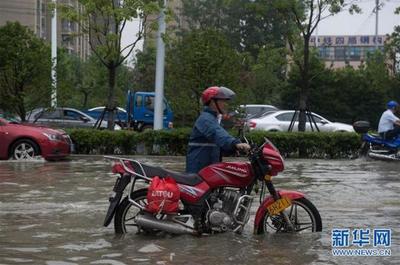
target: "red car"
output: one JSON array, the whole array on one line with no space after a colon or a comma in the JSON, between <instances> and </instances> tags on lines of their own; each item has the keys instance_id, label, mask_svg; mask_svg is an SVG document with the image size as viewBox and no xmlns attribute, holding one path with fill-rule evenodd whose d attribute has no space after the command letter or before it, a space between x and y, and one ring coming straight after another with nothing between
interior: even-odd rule
<instances>
[{"instance_id":1,"label":"red car","mask_svg":"<svg viewBox=\"0 0 400 265\"><path fill-rule=\"evenodd\" d=\"M26 124L20 124L0 117L0 159L7 159L12 158L18 160L27 160L41 155L45 160L57 160L68 156L71 152L73 146L70 137L65 132L58 130Z\"/></svg>"}]
</instances>

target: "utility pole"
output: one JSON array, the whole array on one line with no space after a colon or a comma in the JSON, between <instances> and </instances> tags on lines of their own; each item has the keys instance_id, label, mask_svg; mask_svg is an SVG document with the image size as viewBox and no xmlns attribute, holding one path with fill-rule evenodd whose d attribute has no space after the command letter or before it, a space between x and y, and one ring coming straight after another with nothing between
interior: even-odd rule
<instances>
[{"instance_id":1,"label":"utility pole","mask_svg":"<svg viewBox=\"0 0 400 265\"><path fill-rule=\"evenodd\" d=\"M163 36L166 30L165 19L165 12L167 4L167 0L164 0L164 4L160 12L158 20L157 45L156 65L155 96L154 121L154 130L159 130L163 129L163 109L164 87L164 77L165 55L165 45L163 40Z\"/></svg>"},{"instance_id":2,"label":"utility pole","mask_svg":"<svg viewBox=\"0 0 400 265\"><path fill-rule=\"evenodd\" d=\"M376 5L375 10L376 14L375 29L375 50L378 50L378 22L379 14L378 16L379 8L379 0L376 0Z\"/></svg>"},{"instance_id":3,"label":"utility pole","mask_svg":"<svg viewBox=\"0 0 400 265\"><path fill-rule=\"evenodd\" d=\"M52 62L51 75L52 83L51 102L51 107L53 108L57 107L57 77L56 73L57 59L57 16L56 1L58 0L52 0L54 4L53 15L52 14L51 27L51 58Z\"/></svg>"}]
</instances>

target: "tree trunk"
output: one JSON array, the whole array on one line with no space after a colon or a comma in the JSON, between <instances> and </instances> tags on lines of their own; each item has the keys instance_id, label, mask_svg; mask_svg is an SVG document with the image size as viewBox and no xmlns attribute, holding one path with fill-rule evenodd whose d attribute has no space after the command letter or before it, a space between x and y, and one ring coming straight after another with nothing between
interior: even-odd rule
<instances>
[{"instance_id":1,"label":"tree trunk","mask_svg":"<svg viewBox=\"0 0 400 265\"><path fill-rule=\"evenodd\" d=\"M83 102L83 108L86 109L87 107L89 93L85 91L82 91L83 95L84 95Z\"/></svg>"},{"instance_id":2,"label":"tree trunk","mask_svg":"<svg viewBox=\"0 0 400 265\"><path fill-rule=\"evenodd\" d=\"M112 111L115 107L115 99L114 101L115 95L115 87L116 73L116 69L117 67L112 62L108 68L109 78L108 82L109 84L108 99L107 103L108 113L108 123L107 128L110 130L114 130L114 112Z\"/></svg>"},{"instance_id":3,"label":"tree trunk","mask_svg":"<svg viewBox=\"0 0 400 265\"><path fill-rule=\"evenodd\" d=\"M302 89L299 101L299 116L298 131L300 132L304 132L306 128L306 114L307 102L307 98L306 93L304 93L303 89Z\"/></svg>"},{"instance_id":4,"label":"tree trunk","mask_svg":"<svg viewBox=\"0 0 400 265\"><path fill-rule=\"evenodd\" d=\"M25 122L26 120L26 112L24 104L23 99L18 99L18 114L20 117L22 122Z\"/></svg>"},{"instance_id":5,"label":"tree trunk","mask_svg":"<svg viewBox=\"0 0 400 265\"><path fill-rule=\"evenodd\" d=\"M24 96L23 94L24 86L25 85L21 84L17 86L15 90L16 91L16 95L15 96L17 100L17 110L18 114L20 117L22 122L25 122L26 120L26 111L24 103Z\"/></svg>"}]
</instances>

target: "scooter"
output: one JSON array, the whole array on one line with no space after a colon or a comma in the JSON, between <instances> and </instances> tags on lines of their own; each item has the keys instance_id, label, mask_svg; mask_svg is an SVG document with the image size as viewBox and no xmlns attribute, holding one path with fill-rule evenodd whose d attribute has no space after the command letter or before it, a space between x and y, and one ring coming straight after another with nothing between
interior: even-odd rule
<instances>
[{"instance_id":1,"label":"scooter","mask_svg":"<svg viewBox=\"0 0 400 265\"><path fill-rule=\"evenodd\" d=\"M240 233L250 218L251 209L254 198L252 191L257 182L261 182L260 189L260 204L256 212L254 220L254 234L260 234L267 232L317 232L322 230L322 223L320 215L316 207L300 191L276 190L272 182L272 177L284 170L284 161L278 150L267 138L261 146L253 146L248 154L248 162L224 162L213 164L204 168L197 174L182 174L158 167L147 165L132 159L108 156L104 158L114 160L112 168L117 177L112 194L109 199L110 204L104 222L104 226L108 226L114 217L114 229L117 234L132 232L147 233L167 232L173 234L190 234L194 235L211 234L229 231ZM179 211L173 214L160 212L152 213L147 210L148 187L155 175L161 178L172 177L176 182L180 191ZM125 190L126 196L122 199Z\"/></svg>"},{"instance_id":2,"label":"scooter","mask_svg":"<svg viewBox=\"0 0 400 265\"><path fill-rule=\"evenodd\" d=\"M366 121L358 121L353 124L354 130L361 135L363 143L360 149L360 153L374 159L394 161L400 161L400 137L397 137L391 140L385 140L378 134L369 133L370 123Z\"/></svg>"}]
</instances>

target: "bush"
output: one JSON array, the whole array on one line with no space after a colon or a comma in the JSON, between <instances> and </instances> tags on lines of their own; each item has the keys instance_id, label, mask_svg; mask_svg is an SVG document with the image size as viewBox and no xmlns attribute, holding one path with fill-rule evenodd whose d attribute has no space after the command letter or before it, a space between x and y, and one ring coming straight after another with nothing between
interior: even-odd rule
<instances>
[{"instance_id":1,"label":"bush","mask_svg":"<svg viewBox=\"0 0 400 265\"><path fill-rule=\"evenodd\" d=\"M167 131L154 131L150 130L140 133L133 131L116 131L85 129L72 129L66 130L70 136L75 145L76 154L119 154L123 155L146 154L173 155L184 155L186 152L186 147L191 129L186 128ZM154 148L155 144L159 148Z\"/></svg>"},{"instance_id":2,"label":"bush","mask_svg":"<svg viewBox=\"0 0 400 265\"><path fill-rule=\"evenodd\" d=\"M260 144L264 141L264 137L268 138L279 150L283 156L288 157L320 158L350 158L356 156L361 145L361 137L355 133L347 133L339 132L331 133L309 132L299 133L301 132L272 132L254 131L249 134L249 138L253 139L255 143Z\"/></svg>"},{"instance_id":3,"label":"bush","mask_svg":"<svg viewBox=\"0 0 400 265\"><path fill-rule=\"evenodd\" d=\"M71 129L67 131L75 144L77 154L112 154L129 155L140 154L163 155L186 155L187 145L191 130L190 128L182 128L169 131L146 131L141 133L130 131L115 131L84 129ZM321 158L349 158L355 156L361 144L361 139L356 133L325 133L309 132L305 133L291 132L271 132L255 131L248 134L247 138L259 145L264 142L266 136L280 151L283 156L288 157Z\"/></svg>"}]
</instances>

